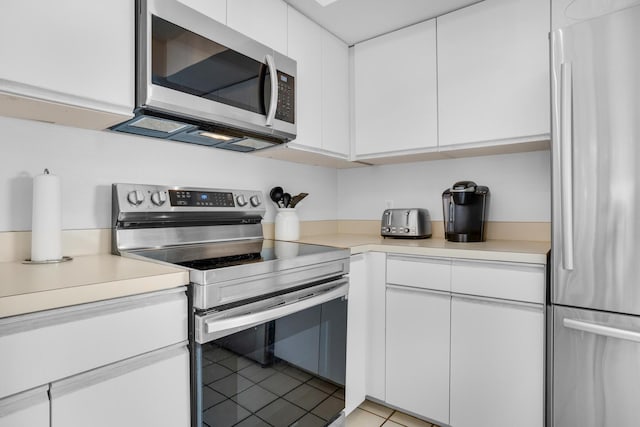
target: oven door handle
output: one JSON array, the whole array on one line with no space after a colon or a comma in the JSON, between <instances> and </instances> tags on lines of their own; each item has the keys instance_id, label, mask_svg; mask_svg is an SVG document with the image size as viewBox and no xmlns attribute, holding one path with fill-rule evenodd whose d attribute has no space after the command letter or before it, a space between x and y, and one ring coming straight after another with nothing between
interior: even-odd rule
<instances>
[{"instance_id":1,"label":"oven door handle","mask_svg":"<svg viewBox=\"0 0 640 427\"><path fill-rule=\"evenodd\" d=\"M343 297L347 297L349 285L347 278L332 283L337 284L326 290L314 292L309 296L296 299L292 301L285 301L277 297L273 298L273 305L269 304L270 299L264 302L267 308L243 314L220 318L219 313L208 316L196 316L196 341L202 344L276 319Z\"/></svg>"}]
</instances>

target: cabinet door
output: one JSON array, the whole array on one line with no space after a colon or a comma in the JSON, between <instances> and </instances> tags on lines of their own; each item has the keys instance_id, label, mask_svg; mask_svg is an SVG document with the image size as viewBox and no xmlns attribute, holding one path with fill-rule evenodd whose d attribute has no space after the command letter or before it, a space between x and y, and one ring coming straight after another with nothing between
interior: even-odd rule
<instances>
[{"instance_id":1,"label":"cabinet door","mask_svg":"<svg viewBox=\"0 0 640 427\"><path fill-rule=\"evenodd\" d=\"M0 400L0 427L50 427L48 386L44 386L21 393Z\"/></svg>"},{"instance_id":2,"label":"cabinet door","mask_svg":"<svg viewBox=\"0 0 640 427\"><path fill-rule=\"evenodd\" d=\"M349 57L348 46L343 42L328 32L323 30L322 45L322 148L327 151L348 157L350 152L349 127Z\"/></svg>"},{"instance_id":3,"label":"cabinet door","mask_svg":"<svg viewBox=\"0 0 640 427\"><path fill-rule=\"evenodd\" d=\"M437 143L436 33L435 20L430 20L355 45L354 62L355 124L355 145L356 157L388 152L435 147Z\"/></svg>"},{"instance_id":4,"label":"cabinet door","mask_svg":"<svg viewBox=\"0 0 640 427\"><path fill-rule=\"evenodd\" d=\"M386 354L386 401L390 404L436 421L449 424L449 370L450 308L451 298L448 294L387 285Z\"/></svg>"},{"instance_id":5,"label":"cabinet door","mask_svg":"<svg viewBox=\"0 0 640 427\"><path fill-rule=\"evenodd\" d=\"M438 24L438 82L439 146L501 140L513 140L530 137L534 139L548 138L550 122L549 113L549 47L548 34L550 30L549 14L550 2L537 0L487 0L437 18Z\"/></svg>"},{"instance_id":6,"label":"cabinet door","mask_svg":"<svg viewBox=\"0 0 640 427\"><path fill-rule=\"evenodd\" d=\"M226 24L226 18L227 4L226 0L178 0L182 3L212 18L221 23Z\"/></svg>"},{"instance_id":7,"label":"cabinet door","mask_svg":"<svg viewBox=\"0 0 640 427\"><path fill-rule=\"evenodd\" d=\"M87 127L103 128L132 116L134 100L134 1L98 2L89 2L81 0L68 0L60 2L44 2L33 0L3 0L0 19L0 56L2 60L0 71L0 91L25 97L61 104L58 109L46 102L26 105L15 99L0 99L0 112L14 116L51 121ZM79 107L106 114L98 118L78 112L72 107ZM74 115L79 115L80 120L74 120ZM29 111L21 111L22 106Z\"/></svg>"},{"instance_id":8,"label":"cabinet door","mask_svg":"<svg viewBox=\"0 0 640 427\"><path fill-rule=\"evenodd\" d=\"M323 61L321 52L323 33L323 29L294 9L289 6L289 12L288 26L289 30L288 45L288 55L297 61L296 94L296 115L297 135L295 143L308 147L322 149L322 65Z\"/></svg>"},{"instance_id":9,"label":"cabinet door","mask_svg":"<svg viewBox=\"0 0 640 427\"><path fill-rule=\"evenodd\" d=\"M232 28L281 53L287 55L287 7L286 3L280 0L233 0L227 2L227 25Z\"/></svg>"},{"instance_id":10,"label":"cabinet door","mask_svg":"<svg viewBox=\"0 0 640 427\"><path fill-rule=\"evenodd\" d=\"M97 302L59 309L0 319L0 398L34 387L187 340L188 325L187 298L183 288ZM47 349L45 358L42 349Z\"/></svg>"},{"instance_id":11,"label":"cabinet door","mask_svg":"<svg viewBox=\"0 0 640 427\"><path fill-rule=\"evenodd\" d=\"M386 285L385 281L386 261L386 253L372 252L366 255L366 290L367 298L366 323L367 327L366 340L366 374L367 378L366 387L366 394L381 401L385 401L386 389L385 383L386 361L386 338L385 334L386 322Z\"/></svg>"},{"instance_id":12,"label":"cabinet door","mask_svg":"<svg viewBox=\"0 0 640 427\"><path fill-rule=\"evenodd\" d=\"M495 427L542 427L544 423L544 320L543 305L537 306L453 296L451 306L451 425L458 427L490 426Z\"/></svg>"},{"instance_id":13,"label":"cabinet door","mask_svg":"<svg viewBox=\"0 0 640 427\"><path fill-rule=\"evenodd\" d=\"M367 341L367 293L366 254L359 254L351 257L350 263L348 305L347 344L346 353L347 357L345 387L346 396L345 405L345 412L347 416L364 401L366 393L366 383L367 379L366 366L367 351L366 347Z\"/></svg>"},{"instance_id":14,"label":"cabinet door","mask_svg":"<svg viewBox=\"0 0 640 427\"><path fill-rule=\"evenodd\" d=\"M141 426L168 427L188 427L190 423L190 387L188 350L183 346L161 350L89 372L52 384L51 391L51 427L137 427Z\"/></svg>"}]
</instances>

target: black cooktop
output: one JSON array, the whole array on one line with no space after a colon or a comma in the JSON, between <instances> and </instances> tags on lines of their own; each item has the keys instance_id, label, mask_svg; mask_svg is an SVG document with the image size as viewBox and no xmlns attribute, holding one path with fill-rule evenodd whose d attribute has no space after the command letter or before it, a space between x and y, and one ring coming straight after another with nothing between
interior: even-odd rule
<instances>
[{"instance_id":1,"label":"black cooktop","mask_svg":"<svg viewBox=\"0 0 640 427\"><path fill-rule=\"evenodd\" d=\"M248 269L250 264L257 264L296 259L300 261L305 258L331 253L342 250L331 247L294 242L263 239L249 239L235 241L208 243L135 251L136 255L201 271L207 271L230 267L237 267L246 265ZM309 260L310 264L315 261Z\"/></svg>"}]
</instances>

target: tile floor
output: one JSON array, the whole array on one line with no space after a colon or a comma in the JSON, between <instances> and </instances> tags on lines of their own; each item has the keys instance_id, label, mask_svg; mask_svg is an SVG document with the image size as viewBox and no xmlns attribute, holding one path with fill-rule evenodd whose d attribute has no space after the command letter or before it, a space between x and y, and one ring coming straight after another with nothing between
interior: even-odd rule
<instances>
[{"instance_id":1,"label":"tile floor","mask_svg":"<svg viewBox=\"0 0 640 427\"><path fill-rule=\"evenodd\" d=\"M439 427L437 426L395 410L370 401L365 401L347 417L346 423L346 427L377 427L381 426L388 427Z\"/></svg>"},{"instance_id":2,"label":"tile floor","mask_svg":"<svg viewBox=\"0 0 640 427\"><path fill-rule=\"evenodd\" d=\"M203 420L206 427L289 427L323 427L344 408L344 389L298 369L284 362L278 362L268 367L264 367L246 358L211 344L207 344L202 354L203 406Z\"/></svg>"},{"instance_id":3,"label":"tile floor","mask_svg":"<svg viewBox=\"0 0 640 427\"><path fill-rule=\"evenodd\" d=\"M203 419L205 427L324 427L330 422L332 417L344 408L344 389L281 361L267 367L213 344L207 344L202 354L203 408ZM346 427L439 427L429 423L370 401L366 401L346 418Z\"/></svg>"}]
</instances>

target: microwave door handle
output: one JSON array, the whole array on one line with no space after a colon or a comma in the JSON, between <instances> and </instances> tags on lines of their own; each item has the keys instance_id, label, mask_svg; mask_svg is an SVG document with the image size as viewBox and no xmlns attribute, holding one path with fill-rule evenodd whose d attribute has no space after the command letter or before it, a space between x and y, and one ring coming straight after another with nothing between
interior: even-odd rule
<instances>
[{"instance_id":1,"label":"microwave door handle","mask_svg":"<svg viewBox=\"0 0 640 427\"><path fill-rule=\"evenodd\" d=\"M277 71L274 59L272 55L266 55L266 62L269 69L271 85L271 95L270 102L266 118L266 126L272 126L275 116L277 107L278 99L278 84Z\"/></svg>"}]
</instances>

